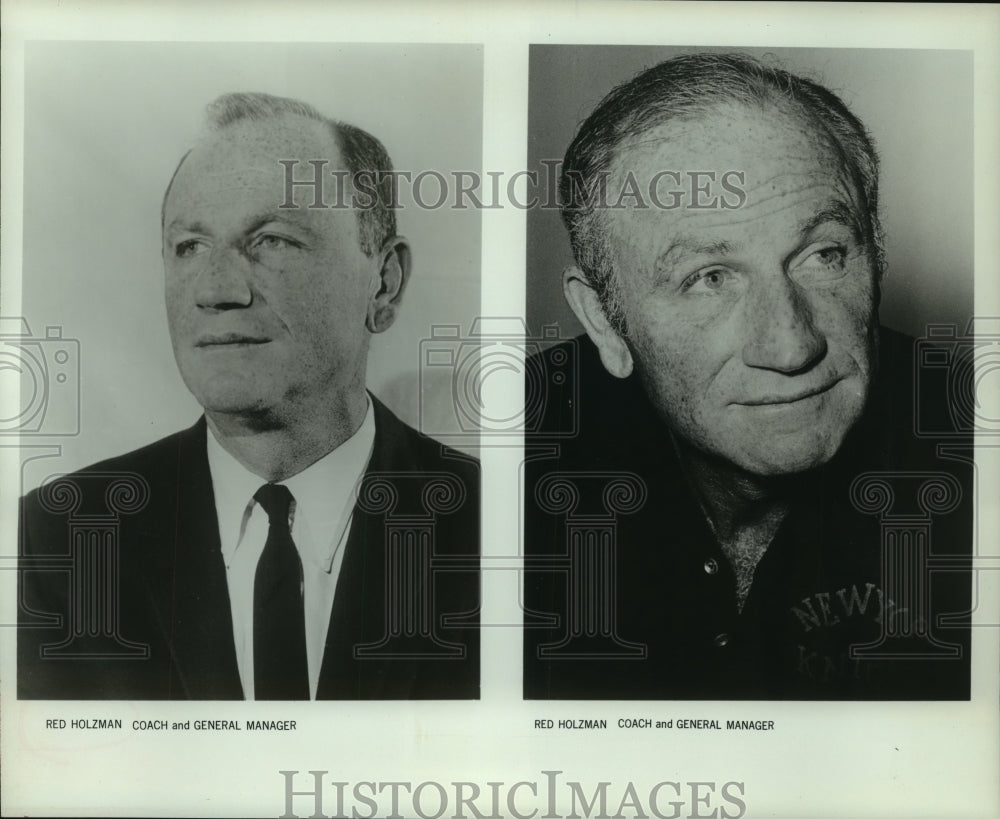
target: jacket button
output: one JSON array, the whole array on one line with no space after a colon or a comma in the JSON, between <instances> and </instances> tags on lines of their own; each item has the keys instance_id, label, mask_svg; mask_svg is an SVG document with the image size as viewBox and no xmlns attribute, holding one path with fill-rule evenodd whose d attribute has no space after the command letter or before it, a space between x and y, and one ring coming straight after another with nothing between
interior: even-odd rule
<instances>
[{"instance_id":1,"label":"jacket button","mask_svg":"<svg viewBox=\"0 0 1000 819\"><path fill-rule=\"evenodd\" d=\"M711 557L704 562L703 567L705 572L709 575L715 575L719 570L719 566L716 560Z\"/></svg>"}]
</instances>

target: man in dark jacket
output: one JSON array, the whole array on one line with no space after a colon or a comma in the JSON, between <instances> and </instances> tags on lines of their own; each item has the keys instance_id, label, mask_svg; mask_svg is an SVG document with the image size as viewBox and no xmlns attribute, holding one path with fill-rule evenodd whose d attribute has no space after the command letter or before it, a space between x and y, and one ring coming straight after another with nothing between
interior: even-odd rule
<instances>
[{"instance_id":1,"label":"man in dark jacket","mask_svg":"<svg viewBox=\"0 0 1000 819\"><path fill-rule=\"evenodd\" d=\"M478 465L405 426L364 387L370 337L392 325L410 272L410 247L396 232L389 159L378 140L355 127L325 118L307 104L261 94L232 94L209 106L209 131L181 161L167 190L162 213L167 312L174 352L183 380L206 412L188 431L49 483L24 498L21 511L21 577L18 692L21 698L276 699L357 698L469 698L478 696ZM352 194L358 179L377 180L377 194L350 208L316 208L317 189L295 179L296 166L341 170Z\"/></svg>"},{"instance_id":2,"label":"man in dark jacket","mask_svg":"<svg viewBox=\"0 0 1000 819\"><path fill-rule=\"evenodd\" d=\"M953 441L947 453L915 433L913 341L880 329L877 316L883 267L876 152L862 124L824 87L740 55L702 54L667 60L612 91L580 128L566 155L561 180L563 211L577 265L564 273L564 294L588 335L535 358L536 379L568 359L580 375L551 390L540 425L527 441L525 694L532 698L968 698L968 556L971 550L971 436ZM924 412L947 418L947 395L917 396Z\"/></svg>"}]
</instances>

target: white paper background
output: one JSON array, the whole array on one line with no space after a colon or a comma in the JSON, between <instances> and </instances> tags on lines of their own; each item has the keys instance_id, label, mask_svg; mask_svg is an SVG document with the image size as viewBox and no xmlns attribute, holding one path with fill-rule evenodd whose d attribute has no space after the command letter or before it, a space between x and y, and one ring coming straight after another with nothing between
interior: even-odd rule
<instances>
[{"instance_id":1,"label":"white paper background","mask_svg":"<svg viewBox=\"0 0 1000 819\"><path fill-rule=\"evenodd\" d=\"M661 780L744 781L748 817L996 816L998 805L997 627L976 629L973 647L974 695L971 703L522 703L520 696L520 637L518 629L497 627L484 632L482 700L463 703L318 703L294 705L197 703L18 703L14 697L14 629L1 628L3 815L280 815L284 809L283 770L323 771L327 781L475 781L543 781L543 769L583 783L588 795L598 781L611 781L616 795L632 780L641 794ZM108 5L5 4L3 67L3 315L20 314L24 185L36 182L23 176L25 40L144 41L359 42L483 44L482 166L511 174L526 166L528 44L569 42L661 44L973 49L975 53L976 132L975 249L977 315L998 315L998 99L1000 14L989 8L612 3L607 4L323 4L298 1L275 8L255 3ZM153 243L118 233L124 221L114 202L81 202L81 208L107 211L102 234L87 238L67 276L83 270L100 278L107 257L119 272L134 263L138 280L129 300L158 299L156 214L162 189L203 104L249 63L229 69L221 49L203 74L189 66L172 89L165 72L166 98L148 98L135 135L121 133L108 161L127 175L146 150L162 167L135 196ZM517 449L484 451L485 622L516 622L516 575L496 568L517 552ZM482 313L495 316L524 316L525 213L508 208L482 214ZM299 730L285 734L47 732L45 718L121 717L127 727L135 718L292 718ZM14 621L14 531L21 451L2 445L2 621ZM617 730L617 719L630 716L775 719L775 731L757 734ZM979 552L997 564L997 449L979 451L981 487ZM131 323L129 310L118 310L108 323L109 338L128 350L138 345L170 364L163 323ZM534 730L537 718L607 717L611 727L602 733ZM997 623L999 572L982 572L978 623ZM177 108L170 145L155 150L143 140L167 103ZM109 395L108 414L88 418L85 434L122 423L110 411L139 398ZM399 167L407 139L393 141L359 111L356 119L384 138ZM88 117L88 96L100 100L100 88L85 85L69 126ZM123 449L163 433L112 429ZM49 292L53 303L79 316L57 284ZM94 299L94 310L127 303L120 293ZM444 92L420 114L429 120L448 99ZM156 430L172 431L173 414L156 414ZM101 148L80 144L79 157L91 161ZM83 224L68 217L57 226L69 234ZM418 159L436 146L413 139ZM312 814L311 800L299 798L296 813ZM447 152L439 160L446 169L456 164ZM428 232L405 228L417 242ZM182 93L198 85L188 106ZM142 77L141 55L133 70Z\"/></svg>"}]
</instances>

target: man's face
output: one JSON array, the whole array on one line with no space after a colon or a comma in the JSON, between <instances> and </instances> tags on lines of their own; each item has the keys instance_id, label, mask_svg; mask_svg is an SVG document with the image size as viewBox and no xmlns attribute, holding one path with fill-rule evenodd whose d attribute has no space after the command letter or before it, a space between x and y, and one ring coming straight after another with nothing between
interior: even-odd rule
<instances>
[{"instance_id":1,"label":"man's face","mask_svg":"<svg viewBox=\"0 0 1000 819\"><path fill-rule=\"evenodd\" d=\"M167 314L175 356L186 385L207 411L260 417L264 422L307 416L352 391L363 389L368 340L365 323L375 263L360 251L355 212L345 209L310 209L314 191L304 185L296 188L297 209L280 209L285 193L283 159L330 159L330 168L340 167L339 151L323 124L294 116L273 121L236 123L211 136L192 151L178 170L165 204L163 247Z\"/></svg>"},{"instance_id":2,"label":"man's face","mask_svg":"<svg viewBox=\"0 0 1000 819\"><path fill-rule=\"evenodd\" d=\"M648 180L663 168L717 172L713 195L722 193L731 205L736 198L717 187L723 173L733 170L745 173L746 203L735 209L628 210L610 213L612 251L618 273L632 359L652 400L681 442L753 475L770 476L800 472L827 462L839 448L863 410L874 366L877 331L878 281L866 246L856 191L830 143L798 118L772 108L753 110L733 105L694 120L657 127L623 149L615 168Z\"/></svg>"}]
</instances>

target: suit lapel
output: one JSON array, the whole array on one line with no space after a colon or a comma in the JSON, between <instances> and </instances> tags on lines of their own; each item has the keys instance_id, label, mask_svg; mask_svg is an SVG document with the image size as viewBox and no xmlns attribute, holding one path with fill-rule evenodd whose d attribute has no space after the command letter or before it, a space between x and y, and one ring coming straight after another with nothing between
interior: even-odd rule
<instances>
[{"instance_id":1,"label":"suit lapel","mask_svg":"<svg viewBox=\"0 0 1000 819\"><path fill-rule=\"evenodd\" d=\"M353 651L357 645L376 643L385 636L387 597L385 587L385 516L369 514L356 504L354 510L330 620L317 695L318 699L379 699L388 686L394 698L406 698L408 688L406 682L414 677L414 663L410 660L368 658L357 660ZM373 404L376 427L372 455L362 481L378 473L406 471L413 468L414 456L409 450L403 429L392 415L376 397L369 394Z\"/></svg>"},{"instance_id":2,"label":"suit lapel","mask_svg":"<svg viewBox=\"0 0 1000 819\"><path fill-rule=\"evenodd\" d=\"M179 435L175 462L168 465L158 492L156 521L161 528L163 540L154 551L155 566L148 579L152 599L170 657L170 698L205 699L241 699L243 695L236 658L226 572L221 552L215 503L206 450L206 423L203 417L197 424Z\"/></svg>"}]
</instances>

